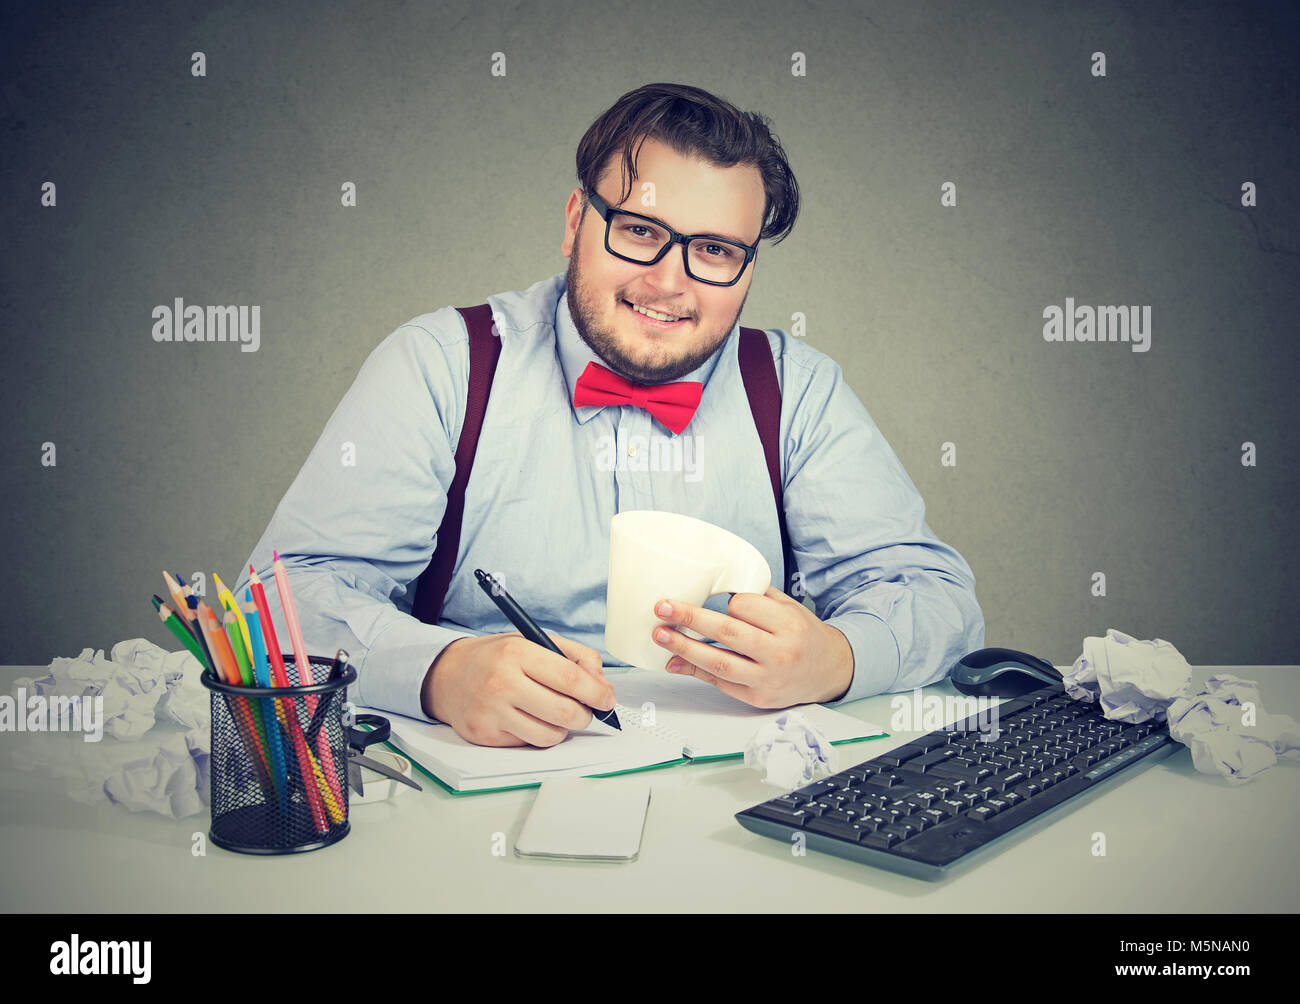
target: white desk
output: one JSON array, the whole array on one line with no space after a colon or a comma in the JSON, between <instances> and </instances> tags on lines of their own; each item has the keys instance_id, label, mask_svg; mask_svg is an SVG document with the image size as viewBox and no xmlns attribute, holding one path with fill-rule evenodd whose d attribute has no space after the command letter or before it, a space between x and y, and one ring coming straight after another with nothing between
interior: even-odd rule
<instances>
[{"instance_id":1,"label":"white desk","mask_svg":"<svg viewBox=\"0 0 1300 1004\"><path fill-rule=\"evenodd\" d=\"M603 780L611 785L647 778L653 790L640 858L632 863L587 863L517 858L512 847L537 789L453 796L423 778L425 790L352 810L352 833L333 847L305 854L263 858L227 852L208 842L206 857L191 855L192 835L209 829L207 813L178 821L109 805L85 806L63 795L60 782L11 767L12 750L26 736L0 732L0 887L5 911L89 913L268 911L413 911L852 912L967 911L1300 912L1300 763L1284 762L1242 787L1196 772L1185 748L1123 780L1077 809L1059 811L1048 824L951 879L933 884L814 852L796 858L785 843L748 833L732 814L776 794L738 760L688 764ZM1266 710L1300 717L1300 667L1226 667L1227 672L1259 681ZM920 734L899 731L884 739L841 746L841 768L877 755ZM843 710L889 728L890 695L863 700ZM3 693L16 676L40 675L25 667L0 667ZM1093 856L1093 833L1106 834L1107 856ZM495 834L504 834L506 854L493 855ZM926 693L956 694L947 681ZM1196 670L1197 683L1214 670Z\"/></svg>"}]
</instances>

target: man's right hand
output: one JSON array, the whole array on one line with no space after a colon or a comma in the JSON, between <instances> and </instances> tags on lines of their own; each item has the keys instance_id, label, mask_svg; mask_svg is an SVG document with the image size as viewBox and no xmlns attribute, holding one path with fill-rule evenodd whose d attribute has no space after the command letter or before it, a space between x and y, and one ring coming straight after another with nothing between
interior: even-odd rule
<instances>
[{"instance_id":1,"label":"man's right hand","mask_svg":"<svg viewBox=\"0 0 1300 1004\"><path fill-rule=\"evenodd\" d=\"M604 711L614 707L614 690L604 676L598 651L548 631L549 636L567 657L563 657L514 633L458 639L445 647L425 676L421 703L427 715L452 726L461 737L476 745L550 747L562 741L570 731L583 729L593 721L589 707Z\"/></svg>"}]
</instances>

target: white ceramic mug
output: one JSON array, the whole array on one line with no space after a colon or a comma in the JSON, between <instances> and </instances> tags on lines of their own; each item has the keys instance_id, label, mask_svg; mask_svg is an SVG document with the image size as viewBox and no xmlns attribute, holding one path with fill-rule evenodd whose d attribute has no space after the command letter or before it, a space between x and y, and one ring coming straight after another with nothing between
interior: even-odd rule
<instances>
[{"instance_id":1,"label":"white ceramic mug","mask_svg":"<svg viewBox=\"0 0 1300 1004\"><path fill-rule=\"evenodd\" d=\"M748 592L763 593L771 583L771 569L760 552L747 541L729 531L693 517L662 511L627 511L615 515L611 522L609 571L606 604L605 651L635 667L663 670L673 653L654 642L651 631L661 622L653 610L656 602L667 597L702 606L710 596L722 593ZM702 636L682 627L686 635L698 639Z\"/></svg>"}]
</instances>

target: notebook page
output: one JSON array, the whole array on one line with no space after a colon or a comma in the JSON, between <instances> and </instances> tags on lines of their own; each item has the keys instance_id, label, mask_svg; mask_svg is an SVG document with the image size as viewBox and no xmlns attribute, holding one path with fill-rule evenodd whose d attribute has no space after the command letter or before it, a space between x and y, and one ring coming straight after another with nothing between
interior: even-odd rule
<instances>
[{"instance_id":1,"label":"notebook page","mask_svg":"<svg viewBox=\"0 0 1300 1004\"><path fill-rule=\"evenodd\" d=\"M685 737L683 751L692 756L719 756L740 753L760 726L791 709L758 709L723 693L712 685L694 678L647 670L638 670L610 677L620 704L640 710L645 703L653 703L656 724ZM832 742L885 734L881 727L812 703L795 707Z\"/></svg>"},{"instance_id":2,"label":"notebook page","mask_svg":"<svg viewBox=\"0 0 1300 1004\"><path fill-rule=\"evenodd\" d=\"M648 766L681 757L681 745L634 728L626 728L617 736L583 731L571 732L565 740L553 747L491 747L472 744L458 735L450 726L423 721L386 711L357 707L357 713L371 712L383 715L391 721L394 745L403 750L449 785L462 790L527 783L557 774L592 774Z\"/></svg>"}]
</instances>

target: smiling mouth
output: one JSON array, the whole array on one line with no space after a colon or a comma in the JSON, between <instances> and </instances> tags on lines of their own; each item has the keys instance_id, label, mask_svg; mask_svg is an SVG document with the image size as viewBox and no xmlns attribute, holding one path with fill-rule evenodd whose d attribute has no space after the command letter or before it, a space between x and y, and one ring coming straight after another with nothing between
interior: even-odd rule
<instances>
[{"instance_id":1,"label":"smiling mouth","mask_svg":"<svg viewBox=\"0 0 1300 1004\"><path fill-rule=\"evenodd\" d=\"M651 310L633 304L629 301L623 299L622 304L637 314L644 320L660 326L670 326L680 323L687 318L669 314L665 312Z\"/></svg>"}]
</instances>

